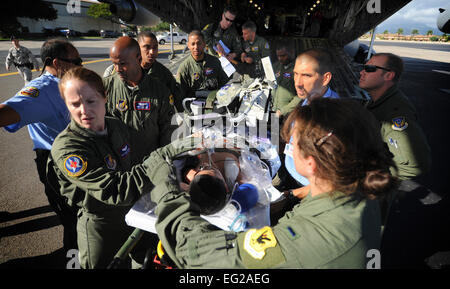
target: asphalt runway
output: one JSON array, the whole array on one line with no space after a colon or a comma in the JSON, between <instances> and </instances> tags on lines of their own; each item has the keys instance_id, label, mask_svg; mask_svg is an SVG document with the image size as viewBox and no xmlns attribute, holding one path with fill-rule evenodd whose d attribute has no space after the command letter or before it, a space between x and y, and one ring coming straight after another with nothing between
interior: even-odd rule
<instances>
[{"instance_id":1,"label":"asphalt runway","mask_svg":"<svg viewBox=\"0 0 450 289\"><path fill-rule=\"evenodd\" d=\"M410 191L416 192L414 204L408 207L416 216L409 215L409 227L399 221L393 227L403 227L405 231L390 234L391 238L401 240L386 249L390 256L385 263L393 267L404 267L423 268L423 259L439 251L449 251L450 239L446 239L450 229L450 206L448 206L449 164L447 137L450 120L450 52L445 45L441 50L435 45L432 50L420 45L406 46L392 42L388 44L375 44L374 49L378 52L391 52L399 55L405 60L405 68L400 87L416 106L420 123L424 129L432 150L433 167L431 172L416 182L408 183ZM69 259L62 250L62 228L48 204L36 171L31 141L27 129L23 128L13 135L0 128L0 268L65 268ZM87 40L74 42L84 61L84 66L101 74L110 63L108 59L108 50L114 40ZM14 95L23 85L23 81L14 71L6 72L4 65L0 65L0 103ZM34 55L38 55L42 41L22 41L22 45L31 49ZM170 45L160 46L160 61L165 64L169 63L167 59ZM0 42L0 59L4 61L10 41ZM417 203L419 198L428 200L427 206ZM418 219L421 215L416 213L420 210L424 211L424 218ZM176 45L174 49L183 49L182 45ZM416 237L421 234L420 238L412 239L411 234ZM33 78L40 74L33 71ZM398 234L402 234L404 238L398 238ZM424 230L418 232L418 227Z\"/></svg>"}]
</instances>

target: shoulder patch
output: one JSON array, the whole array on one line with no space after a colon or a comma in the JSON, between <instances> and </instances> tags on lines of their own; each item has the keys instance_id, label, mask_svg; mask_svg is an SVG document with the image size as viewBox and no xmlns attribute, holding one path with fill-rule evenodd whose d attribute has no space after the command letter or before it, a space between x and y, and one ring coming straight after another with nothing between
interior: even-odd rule
<instances>
[{"instance_id":1,"label":"shoulder patch","mask_svg":"<svg viewBox=\"0 0 450 289\"><path fill-rule=\"evenodd\" d=\"M117 105L116 103L116 107L119 111L123 112L127 110L128 108L127 101L125 100L118 100Z\"/></svg>"},{"instance_id":2,"label":"shoulder patch","mask_svg":"<svg viewBox=\"0 0 450 289\"><path fill-rule=\"evenodd\" d=\"M286 260L282 252L281 248L276 239L271 227L266 226L260 229L252 229L248 231L239 233L238 238L239 249L241 253L242 260L245 266L250 269L258 269L273 268L287 261Z\"/></svg>"},{"instance_id":3,"label":"shoulder patch","mask_svg":"<svg viewBox=\"0 0 450 289\"><path fill-rule=\"evenodd\" d=\"M406 118L402 116L391 119L393 120L392 121L392 125L391 126L393 130L401 131L405 130L408 126L408 123L406 122Z\"/></svg>"},{"instance_id":4,"label":"shoulder patch","mask_svg":"<svg viewBox=\"0 0 450 289\"><path fill-rule=\"evenodd\" d=\"M196 72L194 72L193 76L194 80L198 80L200 78L200 74Z\"/></svg>"},{"instance_id":5,"label":"shoulder patch","mask_svg":"<svg viewBox=\"0 0 450 289\"><path fill-rule=\"evenodd\" d=\"M110 169L115 170L117 165L117 163L115 159L114 159L109 153L104 159L107 167Z\"/></svg>"},{"instance_id":6,"label":"shoulder patch","mask_svg":"<svg viewBox=\"0 0 450 289\"><path fill-rule=\"evenodd\" d=\"M33 97L34 98L38 97L39 93L39 90L35 87L24 87L18 94L18 95L25 96Z\"/></svg>"},{"instance_id":7,"label":"shoulder patch","mask_svg":"<svg viewBox=\"0 0 450 289\"><path fill-rule=\"evenodd\" d=\"M67 157L64 161L64 167L68 175L72 177L77 177L84 173L87 167L87 162L85 161L79 156L72 154Z\"/></svg>"},{"instance_id":8,"label":"shoulder patch","mask_svg":"<svg viewBox=\"0 0 450 289\"><path fill-rule=\"evenodd\" d=\"M277 243L276 239L271 228L266 226L260 229L252 229L247 232L245 236L244 243L244 250L252 256L253 258L261 260L265 255L265 250L271 247L275 247Z\"/></svg>"}]
</instances>

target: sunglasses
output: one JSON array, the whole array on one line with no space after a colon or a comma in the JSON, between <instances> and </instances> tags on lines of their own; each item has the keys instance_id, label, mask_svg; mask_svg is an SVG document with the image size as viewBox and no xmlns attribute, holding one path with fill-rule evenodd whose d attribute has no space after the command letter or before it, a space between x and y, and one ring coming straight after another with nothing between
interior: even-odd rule
<instances>
[{"instance_id":1,"label":"sunglasses","mask_svg":"<svg viewBox=\"0 0 450 289\"><path fill-rule=\"evenodd\" d=\"M386 68L374 65L364 65L363 67L364 71L369 73L374 72L378 69L386 70L387 71L391 71L391 69Z\"/></svg>"},{"instance_id":2,"label":"sunglasses","mask_svg":"<svg viewBox=\"0 0 450 289\"><path fill-rule=\"evenodd\" d=\"M59 60L73 64L77 66L82 66L82 60L81 58L73 59L58 58L60 57L56 58L59 59Z\"/></svg>"},{"instance_id":3,"label":"sunglasses","mask_svg":"<svg viewBox=\"0 0 450 289\"><path fill-rule=\"evenodd\" d=\"M228 18L224 15L225 20L231 23L235 22L234 21L234 19L232 20Z\"/></svg>"}]
</instances>

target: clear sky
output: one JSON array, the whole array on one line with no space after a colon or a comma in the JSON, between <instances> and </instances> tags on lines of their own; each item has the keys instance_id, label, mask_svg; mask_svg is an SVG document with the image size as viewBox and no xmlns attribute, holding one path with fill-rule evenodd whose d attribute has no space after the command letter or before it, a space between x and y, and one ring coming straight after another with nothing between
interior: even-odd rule
<instances>
[{"instance_id":1,"label":"clear sky","mask_svg":"<svg viewBox=\"0 0 450 289\"><path fill-rule=\"evenodd\" d=\"M440 35L443 33L437 28L437 20L439 13L439 8L450 8L450 0L413 0L382 23L377 28L376 33L383 33L386 29L390 33L394 33L401 27L404 31L404 35L408 35L411 34L412 29L418 29L420 34L426 34L428 30L433 30L433 34Z\"/></svg>"}]
</instances>

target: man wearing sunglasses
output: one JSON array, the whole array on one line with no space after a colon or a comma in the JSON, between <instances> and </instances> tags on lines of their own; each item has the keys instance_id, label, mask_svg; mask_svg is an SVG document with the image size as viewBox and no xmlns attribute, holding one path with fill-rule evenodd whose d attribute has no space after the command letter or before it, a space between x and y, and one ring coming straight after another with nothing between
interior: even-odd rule
<instances>
[{"instance_id":1,"label":"man wearing sunglasses","mask_svg":"<svg viewBox=\"0 0 450 289\"><path fill-rule=\"evenodd\" d=\"M66 128L70 120L69 113L65 104L60 95L58 86L59 80L70 68L81 65L82 61L76 48L69 41L57 39L50 39L43 44L40 53L43 64L42 75L30 82L13 97L0 105L0 127L4 127L7 131L13 133L26 125L34 145L33 149L36 153L36 164L40 180L44 185L46 195L53 210L57 213L64 227L64 246L65 250L77 248L76 235L76 217L75 213L62 198L58 191L58 186L53 189L52 185L57 184L56 176L46 173L47 160L54 140L59 133Z\"/></svg>"},{"instance_id":2,"label":"man wearing sunglasses","mask_svg":"<svg viewBox=\"0 0 450 289\"><path fill-rule=\"evenodd\" d=\"M207 52L214 56L224 56L231 62L237 64L235 58L241 56L242 48L240 38L235 26L233 23L235 22L237 14L237 10L236 10L230 6L224 8L220 22L212 23L205 26L202 31L205 37L205 41L207 45ZM225 51L225 48L218 42L221 40L229 50L229 52Z\"/></svg>"},{"instance_id":3,"label":"man wearing sunglasses","mask_svg":"<svg viewBox=\"0 0 450 289\"><path fill-rule=\"evenodd\" d=\"M372 100L367 104L367 108L371 111L381 124L381 133L384 141L388 146L390 151L394 156L394 160L397 166L397 170L391 169L392 173L402 179L412 179L428 172L431 167L431 152L425 136L417 121L417 116L416 111L413 105L403 93L398 89L398 84L403 68L403 62L401 58L391 53L379 53L374 55L364 66L360 73L360 79L359 86L363 89L367 91Z\"/></svg>"}]
</instances>

